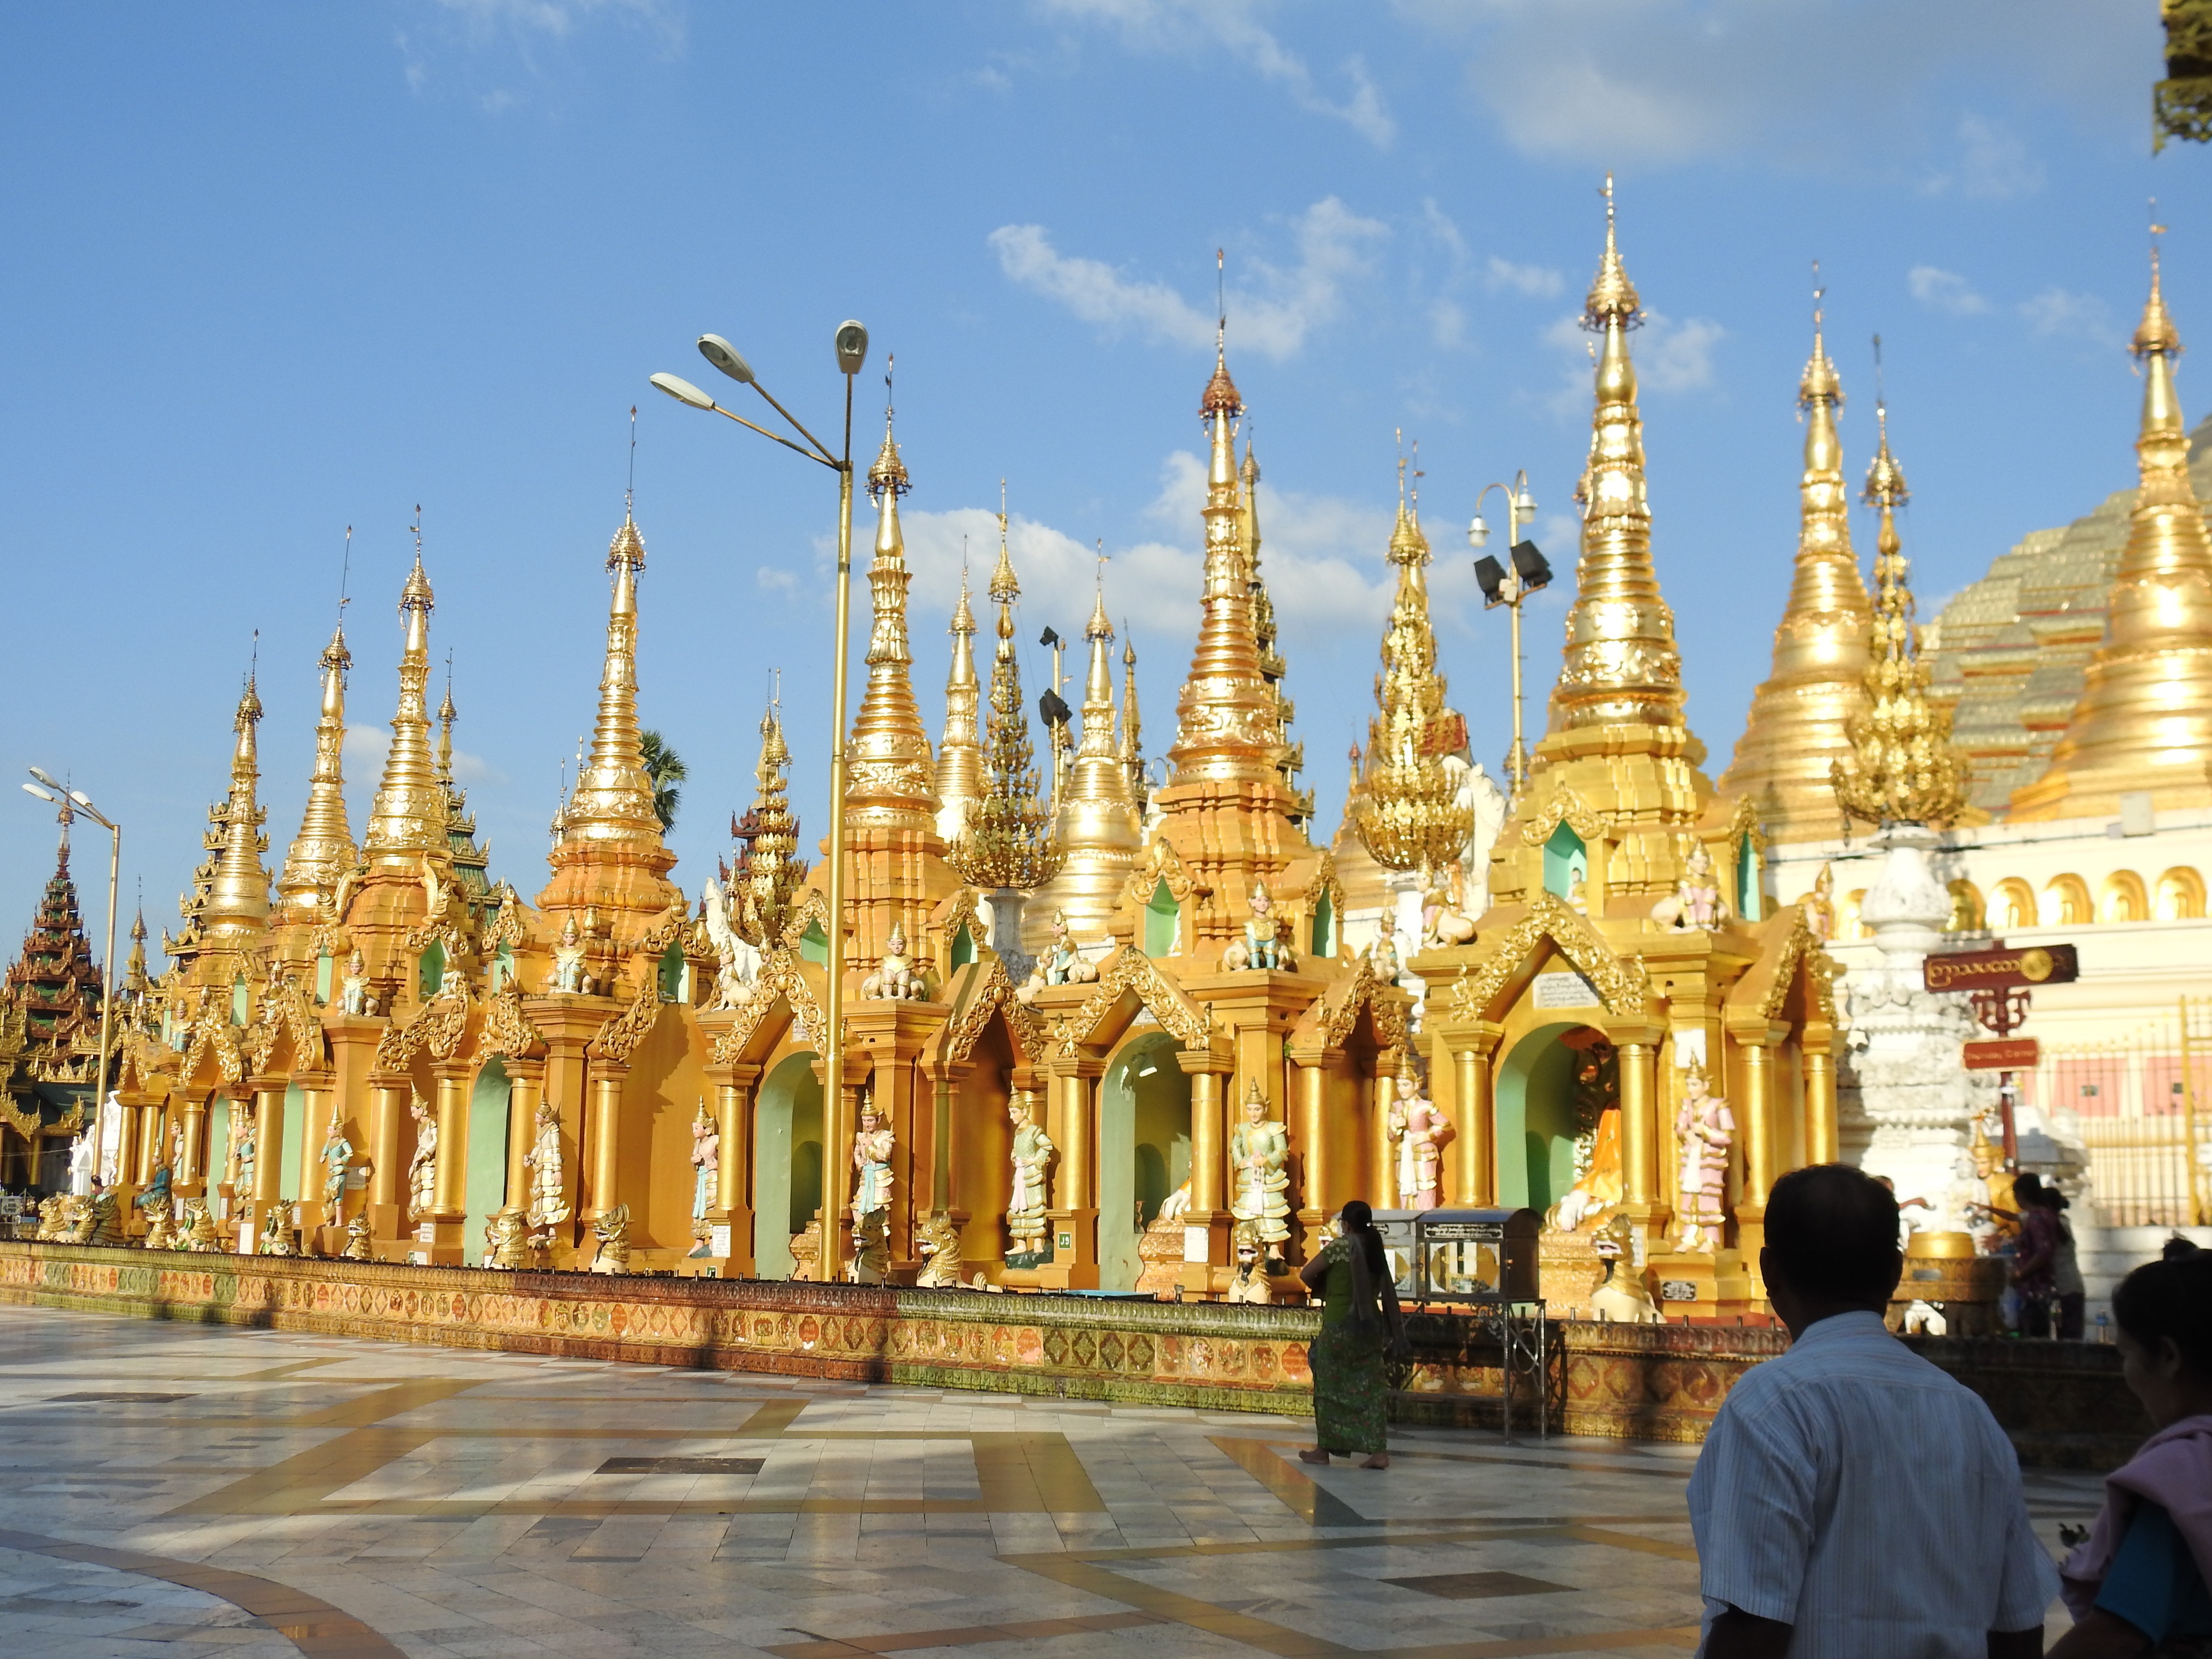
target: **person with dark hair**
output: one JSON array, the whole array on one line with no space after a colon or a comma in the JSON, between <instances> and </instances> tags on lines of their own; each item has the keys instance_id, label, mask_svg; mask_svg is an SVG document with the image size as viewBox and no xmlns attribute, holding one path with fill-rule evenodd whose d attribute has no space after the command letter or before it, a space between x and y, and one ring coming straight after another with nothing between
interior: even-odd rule
<instances>
[{"instance_id":1,"label":"person with dark hair","mask_svg":"<svg viewBox=\"0 0 2212 1659\"><path fill-rule=\"evenodd\" d=\"M2050 1206L2049 1198L2053 1195L2033 1173L2021 1176L2014 1188L2021 1203L2019 1245L2009 1279L2021 1297L2020 1331L2025 1336L2040 1339L2051 1335L2051 1312L2057 1292L2055 1273L2061 1237L2061 1223L2057 1210Z\"/></svg>"},{"instance_id":2,"label":"person with dark hair","mask_svg":"<svg viewBox=\"0 0 2212 1659\"><path fill-rule=\"evenodd\" d=\"M1902 1273L1895 1197L1872 1177L1843 1164L1792 1170L1771 1186L1759 1264L1771 1304L1794 1339L1788 1352L1753 1367L1733 1388L1710 1429L1687 1492L1706 1607L1705 1659L2024 1659L2041 1653L2043 1613L2057 1589L2053 1568L2032 1531L2014 1449L1982 1400L1890 1335L1882 1317Z\"/></svg>"},{"instance_id":3,"label":"person with dark hair","mask_svg":"<svg viewBox=\"0 0 2212 1659\"><path fill-rule=\"evenodd\" d=\"M2169 1237L2161 1248L2161 1259L2169 1261L2187 1257L2198 1252L2199 1247L2192 1241L2178 1232Z\"/></svg>"},{"instance_id":4,"label":"person with dark hair","mask_svg":"<svg viewBox=\"0 0 2212 1659\"><path fill-rule=\"evenodd\" d=\"M1359 1458L1364 1468L1388 1468L1386 1355L1403 1349L1403 1328L1393 1275L1368 1203L1355 1200L1346 1203L1339 1218L1339 1233L1300 1268L1300 1279L1322 1301L1322 1330L1310 1349L1316 1427L1316 1445L1298 1454L1308 1463L1327 1464L1334 1453Z\"/></svg>"},{"instance_id":5,"label":"person with dark hair","mask_svg":"<svg viewBox=\"0 0 2212 1659\"><path fill-rule=\"evenodd\" d=\"M2052 1247L2050 1273L2052 1288L2053 1333L2059 1340L2079 1340L2083 1336L2087 1286L2080 1271L2075 1237L2063 1212L2070 1207L2069 1201L2057 1187L2046 1183L2039 1186L2035 1202L2049 1213L2057 1235Z\"/></svg>"},{"instance_id":6,"label":"person with dark hair","mask_svg":"<svg viewBox=\"0 0 2212 1659\"><path fill-rule=\"evenodd\" d=\"M2115 1290L2113 1308L2125 1380L2157 1429L2126 1465L2106 1478L2104 1505L2089 1535L2060 1567L2066 1603L2077 1622L2051 1650L2054 1659L2120 1659L2120 1656L2212 1654L2212 1254L2200 1252L2137 1267Z\"/></svg>"}]
</instances>

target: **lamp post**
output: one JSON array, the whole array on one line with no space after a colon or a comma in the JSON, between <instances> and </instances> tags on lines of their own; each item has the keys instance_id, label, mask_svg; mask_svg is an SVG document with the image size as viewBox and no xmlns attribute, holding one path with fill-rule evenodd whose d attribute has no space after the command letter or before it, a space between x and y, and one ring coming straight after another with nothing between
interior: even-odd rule
<instances>
[{"instance_id":1,"label":"lamp post","mask_svg":"<svg viewBox=\"0 0 2212 1659\"><path fill-rule=\"evenodd\" d=\"M25 791L44 800L60 803L65 820L78 814L88 817L111 832L111 859L106 952L103 963L103 988L92 1127L97 1146L106 1089L113 994L113 952L117 918L120 828L100 812L85 793L68 789L34 765L27 769L37 782L23 784Z\"/></svg>"},{"instance_id":2,"label":"lamp post","mask_svg":"<svg viewBox=\"0 0 2212 1659\"><path fill-rule=\"evenodd\" d=\"M701 335L696 346L710 363L739 384L750 386L805 441L803 446L724 408L702 389L671 374L651 375L653 386L690 406L719 414L838 473L840 503L837 575L835 597L828 908L823 1115L824 1148L820 1197L822 1229L817 1272L821 1283L840 1279L845 1264L838 1219L848 1157L844 1146L853 1127L845 1121L842 1083L846 759L845 756L850 584L854 501L851 429L854 378L866 362L868 331L857 320L847 319L836 329L833 351L845 381L844 441L842 454L833 454L761 385L746 360L722 336Z\"/></svg>"},{"instance_id":3,"label":"lamp post","mask_svg":"<svg viewBox=\"0 0 2212 1659\"><path fill-rule=\"evenodd\" d=\"M1490 531L1480 511L1483 501L1492 489L1504 494L1508 506L1509 557L1506 564L1486 554L1474 562L1475 573L1486 599L1486 609L1504 605L1510 611L1512 744L1506 763L1513 793L1517 796L1527 775L1528 757L1523 738L1521 606L1526 596L1550 584L1552 569L1534 543L1522 540L1522 526L1534 520L1537 507L1524 470L1518 471L1512 488L1492 482L1480 494L1468 533L1470 544L1479 550L1486 544Z\"/></svg>"}]
</instances>

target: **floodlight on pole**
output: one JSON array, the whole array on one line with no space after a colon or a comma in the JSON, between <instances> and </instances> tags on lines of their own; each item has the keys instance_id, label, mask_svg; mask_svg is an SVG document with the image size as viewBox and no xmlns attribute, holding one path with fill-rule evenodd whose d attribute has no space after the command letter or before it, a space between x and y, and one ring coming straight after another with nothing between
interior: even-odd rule
<instances>
[{"instance_id":1,"label":"floodlight on pole","mask_svg":"<svg viewBox=\"0 0 2212 1659\"><path fill-rule=\"evenodd\" d=\"M1509 553L1504 562L1486 555L1474 561L1474 571L1488 609L1504 605L1510 610L1513 740L1505 767L1516 796L1525 781L1528 762L1523 735L1521 606L1528 594L1549 584L1551 569L1534 544L1522 540L1522 526L1534 518L1537 507L1525 471L1521 471L1511 487L1493 482L1481 491L1467 534L1471 546L1479 550L1485 546L1491 532L1480 507L1492 489L1504 495L1507 505Z\"/></svg>"}]
</instances>

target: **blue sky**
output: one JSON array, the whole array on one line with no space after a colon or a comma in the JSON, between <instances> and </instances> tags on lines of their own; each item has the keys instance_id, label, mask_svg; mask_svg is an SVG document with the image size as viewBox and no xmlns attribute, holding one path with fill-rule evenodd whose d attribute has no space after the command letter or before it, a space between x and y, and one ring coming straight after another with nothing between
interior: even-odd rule
<instances>
[{"instance_id":1,"label":"blue sky","mask_svg":"<svg viewBox=\"0 0 2212 1659\"><path fill-rule=\"evenodd\" d=\"M874 332L855 445L878 441L884 353L896 353L921 701L934 736L962 538L984 562L1003 476L1025 586L1022 635L1081 628L1100 537L1110 608L1135 629L1151 753L1166 747L1196 611L1198 395L1209 368L1216 247L1227 250L1231 365L1254 413L1269 562L1302 737L1330 826L1371 701L1398 428L1419 441L1444 668L1492 767L1507 743L1505 623L1476 599L1462 530L1481 484L1528 468L1555 565L1572 568L1571 493L1588 441L1588 361L1571 321L1600 250L1601 174L1618 173L1624 253L1653 317L1639 337L1658 573L1678 617L1692 720L1719 774L1766 662L1793 547L1813 258L1820 260L1854 476L1874 429L1870 334L1884 335L1893 438L1916 494L1906 531L1923 596L1953 592L2026 531L2070 519L2130 481L2136 387L2121 349L2143 289L2146 198L2160 198L2172 302L2185 336L2212 340L2203 153L2148 154L2147 100L2160 64L2152 0L1404 0L1395 6L1193 0L753 6L661 0L379 0L347 5L10 6L1 11L0 477L11 643L5 757L70 772L125 828L125 908L143 877L149 927L174 926L258 628L271 868L297 827L345 526L353 525L349 798L358 834L395 693L396 600L421 502L437 653L453 652L459 749L495 872L535 894L561 762L589 725L635 402L644 710L690 763L677 875L693 891L746 799L769 669L781 666L805 834L823 830L834 486L829 473L646 389L656 368L712 381L690 341L720 331L817 431L836 418L831 330L854 314ZM27 921L51 862L52 825L27 796L0 818L0 930ZM1555 664L1565 582L1530 605L1534 720Z\"/></svg>"}]
</instances>

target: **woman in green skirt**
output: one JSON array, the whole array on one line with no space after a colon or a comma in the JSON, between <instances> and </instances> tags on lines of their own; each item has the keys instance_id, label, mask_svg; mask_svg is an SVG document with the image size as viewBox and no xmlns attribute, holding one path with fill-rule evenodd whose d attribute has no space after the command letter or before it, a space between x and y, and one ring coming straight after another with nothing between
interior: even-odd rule
<instances>
[{"instance_id":1,"label":"woman in green skirt","mask_svg":"<svg viewBox=\"0 0 2212 1659\"><path fill-rule=\"evenodd\" d=\"M1395 1285L1380 1237L1372 1228L1370 1206L1357 1199L1346 1204L1339 1218L1339 1234L1300 1269L1300 1279L1322 1302L1322 1328L1310 1351L1316 1407L1316 1446L1298 1454L1307 1463L1327 1464L1334 1453L1362 1459L1364 1468L1388 1468L1386 1354L1403 1347L1403 1328Z\"/></svg>"}]
</instances>

